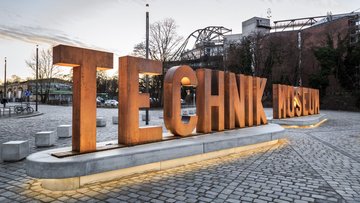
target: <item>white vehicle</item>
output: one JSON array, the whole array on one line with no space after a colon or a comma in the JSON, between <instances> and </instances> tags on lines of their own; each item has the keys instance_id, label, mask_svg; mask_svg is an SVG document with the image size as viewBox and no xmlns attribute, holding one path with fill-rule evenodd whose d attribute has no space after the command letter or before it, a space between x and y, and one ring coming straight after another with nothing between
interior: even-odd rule
<instances>
[{"instance_id":1,"label":"white vehicle","mask_svg":"<svg viewBox=\"0 0 360 203\"><path fill-rule=\"evenodd\" d=\"M114 107L118 106L118 101L114 100L106 100L104 104L106 105L104 106L109 106Z\"/></svg>"}]
</instances>

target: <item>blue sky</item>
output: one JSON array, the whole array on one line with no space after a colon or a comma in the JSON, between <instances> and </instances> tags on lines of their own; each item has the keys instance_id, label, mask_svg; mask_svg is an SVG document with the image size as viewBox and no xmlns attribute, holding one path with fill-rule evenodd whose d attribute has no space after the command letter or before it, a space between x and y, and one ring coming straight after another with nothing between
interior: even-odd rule
<instances>
[{"instance_id":1,"label":"blue sky","mask_svg":"<svg viewBox=\"0 0 360 203\"><path fill-rule=\"evenodd\" d=\"M27 0L0 0L0 80L3 80L4 57L8 57L8 76L18 75L24 78L31 75L30 69L26 67L25 62L35 50L35 45L39 44L41 48L49 48L57 44L62 43L98 49L107 50L114 53L116 57L131 53L134 45L144 39L145 33L145 4L149 2L150 22L158 21L168 17L174 18L178 25L178 33L185 38L194 30L212 25L220 25L232 29L234 34L241 32L241 22L255 16L266 17L268 7L272 10L272 21L276 20L323 15L330 11L334 14L351 12L360 8L360 0L235 0L131 0ZM116 63L114 69L118 68Z\"/></svg>"}]
</instances>

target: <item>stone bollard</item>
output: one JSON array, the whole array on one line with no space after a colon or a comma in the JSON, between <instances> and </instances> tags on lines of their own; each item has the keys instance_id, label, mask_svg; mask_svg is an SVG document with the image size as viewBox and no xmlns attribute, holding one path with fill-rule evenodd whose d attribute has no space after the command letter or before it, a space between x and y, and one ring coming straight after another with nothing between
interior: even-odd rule
<instances>
[{"instance_id":1,"label":"stone bollard","mask_svg":"<svg viewBox=\"0 0 360 203\"><path fill-rule=\"evenodd\" d=\"M29 147L29 142L27 141L11 141L1 144L1 156L3 161L17 161L21 160L26 157L29 153L30 152Z\"/></svg>"},{"instance_id":2,"label":"stone bollard","mask_svg":"<svg viewBox=\"0 0 360 203\"><path fill-rule=\"evenodd\" d=\"M97 117L96 120L96 126L99 127L105 127L106 125L106 121L104 117Z\"/></svg>"},{"instance_id":3,"label":"stone bollard","mask_svg":"<svg viewBox=\"0 0 360 203\"><path fill-rule=\"evenodd\" d=\"M56 138L54 131L43 131L35 134L35 146L38 147L46 147L53 146L55 144Z\"/></svg>"},{"instance_id":4,"label":"stone bollard","mask_svg":"<svg viewBox=\"0 0 360 203\"><path fill-rule=\"evenodd\" d=\"M118 124L118 116L113 116L112 119L112 123L114 124Z\"/></svg>"},{"instance_id":5,"label":"stone bollard","mask_svg":"<svg viewBox=\"0 0 360 203\"><path fill-rule=\"evenodd\" d=\"M57 128L57 136L60 138L67 138L72 137L72 126L70 125L59 125Z\"/></svg>"}]
</instances>

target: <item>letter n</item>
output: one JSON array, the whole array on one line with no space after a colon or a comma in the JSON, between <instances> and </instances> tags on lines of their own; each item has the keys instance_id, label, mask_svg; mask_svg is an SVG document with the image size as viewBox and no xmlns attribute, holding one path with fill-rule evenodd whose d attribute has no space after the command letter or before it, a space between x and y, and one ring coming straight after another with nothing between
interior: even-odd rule
<instances>
[{"instance_id":1,"label":"letter n","mask_svg":"<svg viewBox=\"0 0 360 203\"><path fill-rule=\"evenodd\" d=\"M237 75L237 76L233 73L225 73L225 128L230 129L232 129L236 127L241 127L241 128L245 126L245 111L244 82L244 78L243 80L244 75ZM239 87L237 84L238 81Z\"/></svg>"}]
</instances>

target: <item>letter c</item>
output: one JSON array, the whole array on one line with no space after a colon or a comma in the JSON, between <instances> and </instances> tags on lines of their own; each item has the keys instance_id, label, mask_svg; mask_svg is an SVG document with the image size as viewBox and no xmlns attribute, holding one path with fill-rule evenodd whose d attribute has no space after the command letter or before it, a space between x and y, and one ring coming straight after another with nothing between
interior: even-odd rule
<instances>
[{"instance_id":1,"label":"letter c","mask_svg":"<svg viewBox=\"0 0 360 203\"><path fill-rule=\"evenodd\" d=\"M186 86L197 86L198 81L197 80L196 74L192 69L192 68L186 65L176 66L169 69L166 74L164 81L164 119L165 125L168 130L175 135L181 136L185 137L191 135L196 126L198 119L196 115L190 117L187 123L182 122L181 117L181 97L180 93L181 85Z\"/></svg>"}]
</instances>

